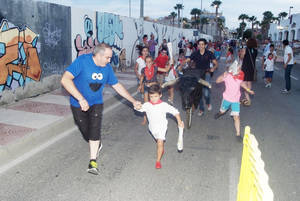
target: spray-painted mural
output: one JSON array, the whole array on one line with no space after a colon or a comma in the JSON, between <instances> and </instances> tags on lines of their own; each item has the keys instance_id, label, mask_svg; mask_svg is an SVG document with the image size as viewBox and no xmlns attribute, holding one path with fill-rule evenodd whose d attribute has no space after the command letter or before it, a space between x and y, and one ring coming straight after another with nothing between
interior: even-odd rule
<instances>
[{"instance_id":1,"label":"spray-painted mural","mask_svg":"<svg viewBox=\"0 0 300 201\"><path fill-rule=\"evenodd\" d=\"M42 71L38 55L37 48L38 35L25 25L21 27L18 27L11 24L6 20L2 20L0 27L0 92L4 90L7 87L13 89L33 80L38 81L40 80Z\"/></svg>"}]
</instances>

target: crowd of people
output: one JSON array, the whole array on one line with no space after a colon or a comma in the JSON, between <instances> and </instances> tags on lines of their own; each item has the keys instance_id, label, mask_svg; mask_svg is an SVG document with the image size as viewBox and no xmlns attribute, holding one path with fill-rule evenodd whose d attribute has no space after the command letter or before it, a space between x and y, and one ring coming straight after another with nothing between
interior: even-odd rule
<instances>
[{"instance_id":1,"label":"crowd of people","mask_svg":"<svg viewBox=\"0 0 300 201\"><path fill-rule=\"evenodd\" d=\"M166 118L167 113L174 115L178 121L179 134L182 138L184 125L179 112L174 106L174 86L168 86L168 102L162 101L162 84L173 80L184 75L185 70L192 68L198 70L198 77L209 82L218 68L222 50L226 50L225 67L224 71L216 80L216 84L225 83L225 90L222 95L222 101L219 112L215 116L216 120L230 110L233 117L237 140L241 141L240 126L240 104L251 106L251 95L255 94L252 88L252 82L257 79L256 60L258 53L256 39L250 38L240 48L235 44L228 43L208 42L202 38L195 42L187 40L183 37L178 44L179 54L174 60L175 55L168 51L168 44L165 38L159 48L156 56L157 42L152 34L149 41L147 34L143 38L142 44L139 48L140 55L136 60L136 64L134 69L137 79L138 90L142 95L144 100L143 104L132 97L117 79L110 64L112 56L112 48L104 43L99 44L94 48L93 53L80 56L67 68L62 78L61 83L70 94L70 103L74 119L85 140L89 143L90 151L90 159L87 171L93 174L99 174L97 159L102 148L101 131L103 108L103 89L108 83L119 94L132 103L137 112L145 112L143 124L149 123L149 129L157 144L157 156L155 164L156 169L162 168L161 159L164 153L164 145L168 122ZM274 63L277 59L277 55L271 42L267 40L262 59L262 68L265 72L264 78L266 83L265 87L271 88L274 69ZM291 87L290 75L294 63L293 58L293 52L286 39L283 43L284 49L284 65L286 86L281 93L290 93ZM197 114L201 117L206 109L212 111L210 88L203 86L203 97L201 97Z\"/></svg>"}]
</instances>

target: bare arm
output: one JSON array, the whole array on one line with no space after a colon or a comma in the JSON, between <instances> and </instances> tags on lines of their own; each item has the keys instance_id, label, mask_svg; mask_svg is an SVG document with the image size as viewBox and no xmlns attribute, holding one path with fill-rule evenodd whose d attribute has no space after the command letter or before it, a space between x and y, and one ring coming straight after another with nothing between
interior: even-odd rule
<instances>
[{"instance_id":1,"label":"bare arm","mask_svg":"<svg viewBox=\"0 0 300 201\"><path fill-rule=\"evenodd\" d=\"M88 102L85 99L82 95L78 90L75 85L73 81L74 77L70 72L66 71L63 75L61 81L61 83L66 90L75 98L77 99L83 111L87 111L89 108Z\"/></svg>"},{"instance_id":2,"label":"bare arm","mask_svg":"<svg viewBox=\"0 0 300 201\"><path fill-rule=\"evenodd\" d=\"M288 64L291 60L292 58L291 53L288 54L288 59L286 63L284 64L284 68L286 68Z\"/></svg>"},{"instance_id":3,"label":"bare arm","mask_svg":"<svg viewBox=\"0 0 300 201\"><path fill-rule=\"evenodd\" d=\"M222 74L216 79L216 83L218 83L218 84L224 81L224 78L227 74L227 72L224 72L224 74Z\"/></svg>"},{"instance_id":4,"label":"bare arm","mask_svg":"<svg viewBox=\"0 0 300 201\"><path fill-rule=\"evenodd\" d=\"M213 66L214 67L210 69L210 72L214 72L218 67L218 63L216 59L214 59L213 61L212 59Z\"/></svg>"},{"instance_id":5,"label":"bare arm","mask_svg":"<svg viewBox=\"0 0 300 201\"><path fill-rule=\"evenodd\" d=\"M114 85L112 85L112 86L117 93L129 101L134 105L134 107L139 109L141 107L141 103L140 102L135 100L124 87L122 84L118 83Z\"/></svg>"},{"instance_id":6,"label":"bare arm","mask_svg":"<svg viewBox=\"0 0 300 201\"><path fill-rule=\"evenodd\" d=\"M246 85L244 81L243 83L242 81L241 86L243 88L249 93L253 95L254 95L254 91L250 90Z\"/></svg>"},{"instance_id":7,"label":"bare arm","mask_svg":"<svg viewBox=\"0 0 300 201\"><path fill-rule=\"evenodd\" d=\"M182 120L181 121L180 113L179 113L175 115L176 119L177 119L178 127L184 128L184 124Z\"/></svg>"},{"instance_id":8,"label":"bare arm","mask_svg":"<svg viewBox=\"0 0 300 201\"><path fill-rule=\"evenodd\" d=\"M138 78L140 76L138 72L138 63L136 63L134 70L135 73Z\"/></svg>"}]
</instances>

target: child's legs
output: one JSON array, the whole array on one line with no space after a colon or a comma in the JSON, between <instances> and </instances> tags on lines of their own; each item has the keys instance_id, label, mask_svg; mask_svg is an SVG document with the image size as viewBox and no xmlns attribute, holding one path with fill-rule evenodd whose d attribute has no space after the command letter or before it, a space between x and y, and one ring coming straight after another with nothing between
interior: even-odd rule
<instances>
[{"instance_id":1,"label":"child's legs","mask_svg":"<svg viewBox=\"0 0 300 201\"><path fill-rule=\"evenodd\" d=\"M231 114L233 116L235 129L236 129L236 135L239 136L240 134L240 119L239 115L240 111L240 103L232 103L231 106L232 111Z\"/></svg>"},{"instance_id":2,"label":"child's legs","mask_svg":"<svg viewBox=\"0 0 300 201\"><path fill-rule=\"evenodd\" d=\"M157 161L156 159L157 162L160 161L163 155L164 149L164 140L160 139L157 139Z\"/></svg>"},{"instance_id":3,"label":"child's legs","mask_svg":"<svg viewBox=\"0 0 300 201\"><path fill-rule=\"evenodd\" d=\"M228 101L224 99L223 98L220 109L220 113L224 114L230 107L231 103Z\"/></svg>"},{"instance_id":4,"label":"child's legs","mask_svg":"<svg viewBox=\"0 0 300 201\"><path fill-rule=\"evenodd\" d=\"M246 87L251 90L252 86L252 85L251 81L245 81ZM248 92L246 90L244 93L247 100L250 100L250 97Z\"/></svg>"}]
</instances>

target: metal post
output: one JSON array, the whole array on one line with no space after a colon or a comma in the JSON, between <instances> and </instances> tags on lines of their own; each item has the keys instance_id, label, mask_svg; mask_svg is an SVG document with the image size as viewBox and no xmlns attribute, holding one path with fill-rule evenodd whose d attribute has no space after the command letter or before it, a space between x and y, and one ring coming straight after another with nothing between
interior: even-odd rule
<instances>
[{"instance_id":1,"label":"metal post","mask_svg":"<svg viewBox=\"0 0 300 201\"><path fill-rule=\"evenodd\" d=\"M143 20L144 16L144 0L140 0L140 18L142 18Z\"/></svg>"},{"instance_id":2,"label":"metal post","mask_svg":"<svg viewBox=\"0 0 300 201\"><path fill-rule=\"evenodd\" d=\"M129 0L129 16L131 19L131 0Z\"/></svg>"},{"instance_id":3,"label":"metal post","mask_svg":"<svg viewBox=\"0 0 300 201\"><path fill-rule=\"evenodd\" d=\"M202 10L202 0L201 1L201 12Z\"/></svg>"}]
</instances>

